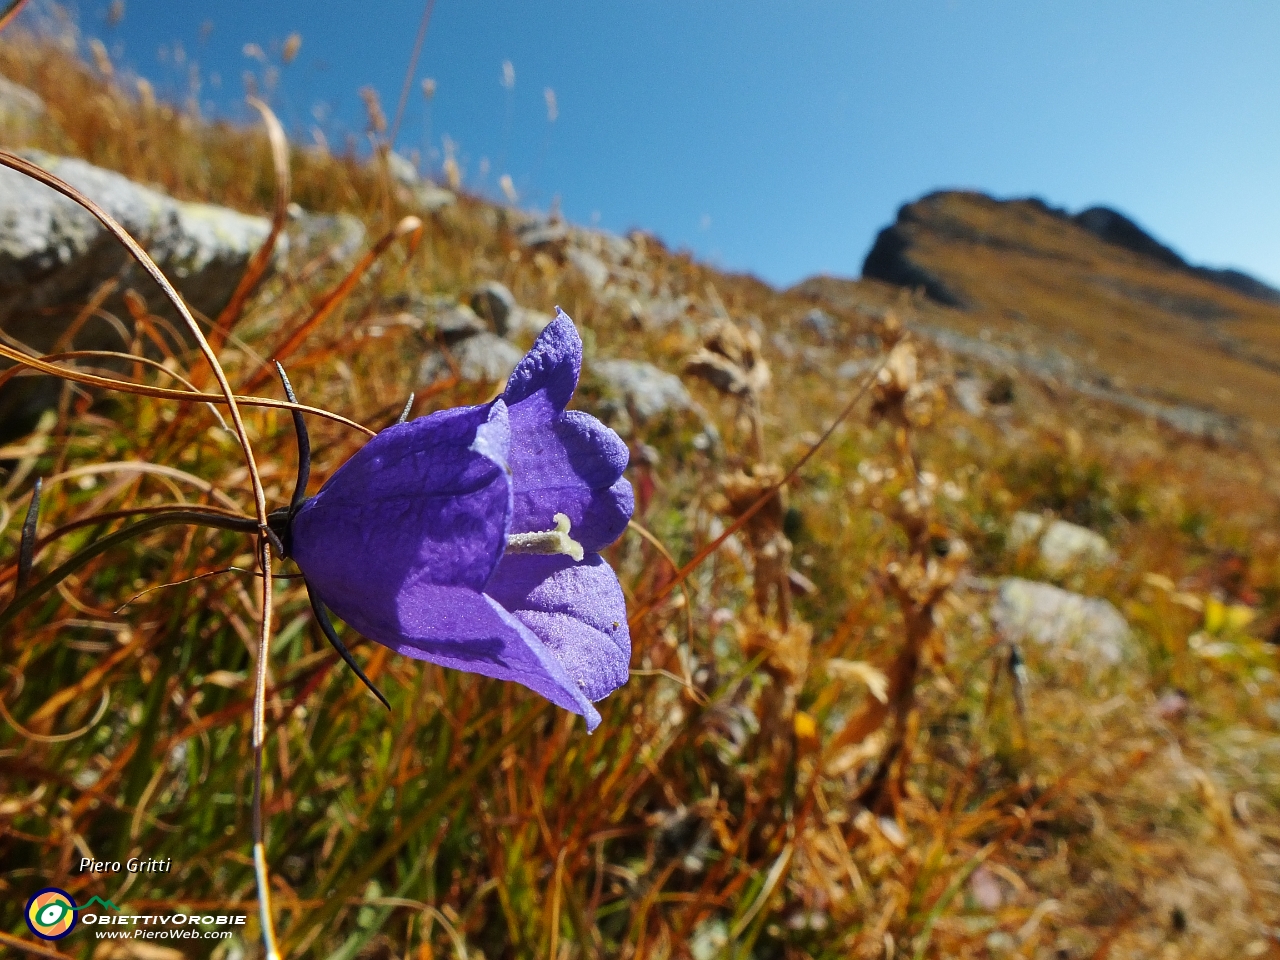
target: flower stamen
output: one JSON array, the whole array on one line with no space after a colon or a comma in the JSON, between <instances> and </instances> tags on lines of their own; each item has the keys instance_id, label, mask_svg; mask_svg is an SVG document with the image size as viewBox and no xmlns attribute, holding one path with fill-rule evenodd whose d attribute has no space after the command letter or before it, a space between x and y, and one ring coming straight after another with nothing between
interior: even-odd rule
<instances>
[{"instance_id":1,"label":"flower stamen","mask_svg":"<svg viewBox=\"0 0 1280 960\"><path fill-rule=\"evenodd\" d=\"M570 520L564 513L556 513L553 518L557 526L551 531L511 534L507 536L506 554L566 555L579 562L584 558L584 551L581 545L570 537Z\"/></svg>"}]
</instances>

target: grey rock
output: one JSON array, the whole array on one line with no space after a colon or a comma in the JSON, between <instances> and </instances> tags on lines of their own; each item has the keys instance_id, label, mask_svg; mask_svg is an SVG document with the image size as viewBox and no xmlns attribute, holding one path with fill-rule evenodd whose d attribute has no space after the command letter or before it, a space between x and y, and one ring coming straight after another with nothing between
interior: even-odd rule
<instances>
[{"instance_id":1,"label":"grey rock","mask_svg":"<svg viewBox=\"0 0 1280 960\"><path fill-rule=\"evenodd\" d=\"M45 101L40 99L40 95L5 77L0 77L0 119L10 122L29 123L44 119L48 112L45 108Z\"/></svg>"},{"instance_id":2,"label":"grey rock","mask_svg":"<svg viewBox=\"0 0 1280 960\"><path fill-rule=\"evenodd\" d=\"M967 413L978 417L987 411L985 396L989 388L989 384L981 378L972 376L961 376L956 379L951 387L951 392L958 405Z\"/></svg>"},{"instance_id":3,"label":"grey rock","mask_svg":"<svg viewBox=\"0 0 1280 960\"><path fill-rule=\"evenodd\" d=\"M75 187L106 210L132 234L166 273L205 305L229 297L246 260L266 238L270 225L266 219L207 204L181 203L117 174L75 159L57 157L38 151L23 151L26 157ZM0 290L6 294L40 281L89 255L105 233L94 217L78 205L12 170L0 170Z\"/></svg>"},{"instance_id":4,"label":"grey rock","mask_svg":"<svg viewBox=\"0 0 1280 960\"><path fill-rule=\"evenodd\" d=\"M506 380L525 354L506 340L492 333L485 331L463 339L451 348L452 357L457 366L459 375L464 381L491 383ZM447 358L440 352L435 351L426 356L419 367L418 381L425 386L452 374Z\"/></svg>"},{"instance_id":5,"label":"grey rock","mask_svg":"<svg viewBox=\"0 0 1280 960\"><path fill-rule=\"evenodd\" d=\"M407 325L418 331L429 341L442 342L451 348L466 339L489 331L487 324L470 308L445 295L427 295L406 291L391 296L382 302L383 310L373 320L382 326Z\"/></svg>"},{"instance_id":6,"label":"grey rock","mask_svg":"<svg viewBox=\"0 0 1280 960\"><path fill-rule=\"evenodd\" d=\"M347 213L329 214L314 214L306 212L295 204L290 204L290 219L285 231L286 244L281 245L292 264L300 266L320 256L327 256L335 262L344 262L353 259L365 243L366 231L364 223L356 217Z\"/></svg>"},{"instance_id":7,"label":"grey rock","mask_svg":"<svg viewBox=\"0 0 1280 960\"><path fill-rule=\"evenodd\" d=\"M836 369L836 377L843 380L853 380L874 369L878 366L878 361L874 359L856 359L843 362Z\"/></svg>"},{"instance_id":8,"label":"grey rock","mask_svg":"<svg viewBox=\"0 0 1280 960\"><path fill-rule=\"evenodd\" d=\"M539 311L518 307L508 317L508 328L505 336L514 337L526 334L537 336L553 319L552 315Z\"/></svg>"},{"instance_id":9,"label":"grey rock","mask_svg":"<svg viewBox=\"0 0 1280 960\"><path fill-rule=\"evenodd\" d=\"M663 329L671 324L688 316L692 302L688 296L671 297L659 295L644 302L637 301L639 308L637 316L642 324L651 329Z\"/></svg>"},{"instance_id":10,"label":"grey rock","mask_svg":"<svg viewBox=\"0 0 1280 960\"><path fill-rule=\"evenodd\" d=\"M591 288L596 291L601 290L609 280L610 272L608 266L596 255L588 251L576 247L572 247L567 250L566 255L567 260L583 277Z\"/></svg>"},{"instance_id":11,"label":"grey rock","mask_svg":"<svg viewBox=\"0 0 1280 960\"><path fill-rule=\"evenodd\" d=\"M818 308L814 308L804 315L801 321L802 325L814 333L825 342L830 342L835 338L837 329L835 320L824 311Z\"/></svg>"},{"instance_id":12,"label":"grey rock","mask_svg":"<svg viewBox=\"0 0 1280 960\"><path fill-rule=\"evenodd\" d=\"M1033 513L1019 512L1014 515L1008 538L1009 546L1016 550L1038 539L1040 560L1045 569L1052 574L1059 574L1080 566L1103 566L1113 561L1114 556L1106 539L1099 534L1084 527L1061 520L1046 521L1045 517Z\"/></svg>"},{"instance_id":13,"label":"grey rock","mask_svg":"<svg viewBox=\"0 0 1280 960\"><path fill-rule=\"evenodd\" d=\"M540 247L560 244L567 240L569 233L567 225L561 221L533 221L517 227L517 238L524 247L532 249Z\"/></svg>"},{"instance_id":14,"label":"grey rock","mask_svg":"<svg viewBox=\"0 0 1280 960\"><path fill-rule=\"evenodd\" d=\"M801 349L800 364L800 371L807 373L820 373L828 369L833 358L830 349L824 346L806 346Z\"/></svg>"},{"instance_id":15,"label":"grey rock","mask_svg":"<svg viewBox=\"0 0 1280 960\"><path fill-rule=\"evenodd\" d=\"M784 359L791 359L797 354L797 346L793 340L782 331L777 331L770 336L770 344L780 357Z\"/></svg>"},{"instance_id":16,"label":"grey rock","mask_svg":"<svg viewBox=\"0 0 1280 960\"><path fill-rule=\"evenodd\" d=\"M635 248L631 241L626 238L610 233L600 232L600 249L592 252L600 253L605 259L616 265L621 265L629 261L635 253Z\"/></svg>"},{"instance_id":17,"label":"grey rock","mask_svg":"<svg viewBox=\"0 0 1280 960\"><path fill-rule=\"evenodd\" d=\"M438 186L426 178L421 176L413 162L402 154L390 151L386 156L387 169L391 179L397 187L401 201L422 212L435 212L456 202L455 194Z\"/></svg>"},{"instance_id":18,"label":"grey rock","mask_svg":"<svg viewBox=\"0 0 1280 960\"><path fill-rule=\"evenodd\" d=\"M438 186L428 181L424 181L413 188L411 192L411 202L418 210L429 213L433 213L450 206L456 202L456 195L451 191Z\"/></svg>"},{"instance_id":19,"label":"grey rock","mask_svg":"<svg viewBox=\"0 0 1280 960\"><path fill-rule=\"evenodd\" d=\"M991 609L991 619L1005 635L1015 640L1030 640L1060 649L1086 661L1100 659L1112 664L1120 662L1130 650L1131 636L1127 622L1115 607L1106 600L1086 597L1045 583L1010 577L1000 581L996 600Z\"/></svg>"},{"instance_id":20,"label":"grey rock","mask_svg":"<svg viewBox=\"0 0 1280 960\"><path fill-rule=\"evenodd\" d=\"M506 336L509 332L511 316L518 308L515 297L505 285L496 281L488 281L473 291L470 302L471 308L477 316L488 322L491 328L500 336Z\"/></svg>"},{"instance_id":21,"label":"grey rock","mask_svg":"<svg viewBox=\"0 0 1280 960\"><path fill-rule=\"evenodd\" d=\"M1240 422L1235 418L1183 405L1172 406L1129 394L1117 388L1104 376L1096 373L1090 376L1080 372L1077 363L1059 352L1050 350L1035 354L988 342L938 326L916 321L909 324L912 331L930 339L944 350L961 356L970 357L1004 370L1020 370L1046 380L1061 383L1080 393L1139 413L1187 434L1231 443L1238 439ZM1013 403L1015 390L1012 378L1006 373L998 376L985 395L987 404L998 405Z\"/></svg>"},{"instance_id":22,"label":"grey rock","mask_svg":"<svg viewBox=\"0 0 1280 960\"><path fill-rule=\"evenodd\" d=\"M646 362L627 360L608 360L595 363L593 370L596 376L608 389L623 399L637 417L646 419L668 411L696 410L696 405L678 376L665 372Z\"/></svg>"},{"instance_id":23,"label":"grey rock","mask_svg":"<svg viewBox=\"0 0 1280 960\"><path fill-rule=\"evenodd\" d=\"M454 304L433 314L429 322L430 329L444 340L446 345L453 347L470 338L491 332L482 318L466 305Z\"/></svg>"},{"instance_id":24,"label":"grey rock","mask_svg":"<svg viewBox=\"0 0 1280 960\"><path fill-rule=\"evenodd\" d=\"M171 320L185 334L176 314L155 284L138 268L127 252L82 206L8 168L0 170L0 330L39 352L50 351L87 300L106 280L118 280L120 293L131 287L144 297L152 311ZM184 203L81 160L62 158L38 151L24 151L24 156L63 179L101 206L140 242L195 312L215 317L229 299L247 263L269 233L268 220L205 204ZM0 388L0 439L22 434L55 401L61 386L51 378L16 378ZM129 349L108 323L92 319L76 333L76 349ZM128 315L117 295L104 304L104 309L127 321Z\"/></svg>"},{"instance_id":25,"label":"grey rock","mask_svg":"<svg viewBox=\"0 0 1280 960\"><path fill-rule=\"evenodd\" d=\"M410 159L397 152L389 152L386 156L388 171L392 179L403 186L412 187L417 186L421 179L416 167Z\"/></svg>"}]
</instances>

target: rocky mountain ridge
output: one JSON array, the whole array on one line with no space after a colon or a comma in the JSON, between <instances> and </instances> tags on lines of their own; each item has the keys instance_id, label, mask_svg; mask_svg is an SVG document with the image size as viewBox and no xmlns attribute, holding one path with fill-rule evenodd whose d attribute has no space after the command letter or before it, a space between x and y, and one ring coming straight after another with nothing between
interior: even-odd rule
<instances>
[{"instance_id":1,"label":"rocky mountain ridge","mask_svg":"<svg viewBox=\"0 0 1280 960\"><path fill-rule=\"evenodd\" d=\"M1013 217L1020 205L1074 225L1106 243L1137 254L1166 267L1264 302L1280 304L1280 291L1242 271L1230 268L1211 268L1192 264L1120 211L1104 206L1094 206L1071 215L1066 209L1052 207L1037 197L1000 200L972 191L937 191L899 208L896 222L880 231L863 264L861 276L903 286L921 286L934 300L949 306L965 306L953 290L912 258L913 239L920 230L939 230L953 239L982 243L999 242L990 234L965 229L962 222L939 223L932 215L938 203L954 197L966 197L1005 206Z\"/></svg>"},{"instance_id":2,"label":"rocky mountain ridge","mask_svg":"<svg viewBox=\"0 0 1280 960\"><path fill-rule=\"evenodd\" d=\"M794 288L818 304L884 303L905 290L912 292L922 326L942 332L946 348L1005 362L1076 389L1198 433L1221 436L1258 427L1273 437L1280 428L1280 293L1241 272L1193 266L1120 213L1099 206L1072 216L1037 199L998 200L975 192L938 191L902 207L895 223L881 231L864 263L861 281L813 278Z\"/></svg>"}]
</instances>

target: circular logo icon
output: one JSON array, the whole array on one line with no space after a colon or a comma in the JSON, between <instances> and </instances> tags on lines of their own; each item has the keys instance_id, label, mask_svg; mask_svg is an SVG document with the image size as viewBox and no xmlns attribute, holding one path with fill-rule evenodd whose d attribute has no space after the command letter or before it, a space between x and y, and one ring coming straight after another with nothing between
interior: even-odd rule
<instances>
[{"instance_id":1,"label":"circular logo icon","mask_svg":"<svg viewBox=\"0 0 1280 960\"><path fill-rule=\"evenodd\" d=\"M40 890L29 899L25 913L27 925L35 936L45 940L59 940L71 932L77 921L76 906L71 896L61 889L52 887Z\"/></svg>"}]
</instances>

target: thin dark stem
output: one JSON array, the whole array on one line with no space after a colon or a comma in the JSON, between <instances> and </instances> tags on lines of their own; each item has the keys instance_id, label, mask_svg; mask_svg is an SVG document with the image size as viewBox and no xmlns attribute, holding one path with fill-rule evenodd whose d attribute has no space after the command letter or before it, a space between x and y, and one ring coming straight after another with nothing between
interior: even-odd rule
<instances>
[{"instance_id":1,"label":"thin dark stem","mask_svg":"<svg viewBox=\"0 0 1280 960\"><path fill-rule=\"evenodd\" d=\"M365 674L337 635L327 611L308 581L304 577L304 582L315 618L326 638L346 663L369 689L389 711L391 706L385 697Z\"/></svg>"},{"instance_id":2,"label":"thin dark stem","mask_svg":"<svg viewBox=\"0 0 1280 960\"><path fill-rule=\"evenodd\" d=\"M264 532L267 540L280 556L288 556L288 552L285 547L283 542L278 534L268 526Z\"/></svg>"},{"instance_id":3,"label":"thin dark stem","mask_svg":"<svg viewBox=\"0 0 1280 960\"><path fill-rule=\"evenodd\" d=\"M117 615L123 610L139 600L144 596L156 591L169 588L228 573L246 573L254 577L260 578L264 575L260 571L234 566L230 566L179 580L154 586L135 595L113 611ZM301 574L273 574L272 579L301 579Z\"/></svg>"},{"instance_id":4,"label":"thin dark stem","mask_svg":"<svg viewBox=\"0 0 1280 960\"><path fill-rule=\"evenodd\" d=\"M37 526L41 500L42 486L42 478L37 478L34 486L30 503L22 529L15 594L21 593L26 585L33 565Z\"/></svg>"},{"instance_id":5,"label":"thin dark stem","mask_svg":"<svg viewBox=\"0 0 1280 960\"><path fill-rule=\"evenodd\" d=\"M37 549L44 547L70 533L86 527L99 526L118 520L141 516L151 516L180 513L189 514L196 513L207 516L243 522L243 532L252 533L257 531L256 520L223 508L194 504L162 504L93 514L73 520L37 539L36 544Z\"/></svg>"},{"instance_id":6,"label":"thin dark stem","mask_svg":"<svg viewBox=\"0 0 1280 960\"><path fill-rule=\"evenodd\" d=\"M256 533L259 527L253 519L218 515L196 510L177 510L147 518L91 543L24 591L17 591L9 605L0 615L0 629L4 628L23 609L57 585L61 581L83 567L95 557L148 531L170 525L196 525L230 530L242 533Z\"/></svg>"},{"instance_id":7,"label":"thin dark stem","mask_svg":"<svg viewBox=\"0 0 1280 960\"><path fill-rule=\"evenodd\" d=\"M415 393L410 393L406 403L396 423L397 426L406 422L412 409L415 398Z\"/></svg>"},{"instance_id":8,"label":"thin dark stem","mask_svg":"<svg viewBox=\"0 0 1280 960\"><path fill-rule=\"evenodd\" d=\"M299 411L293 409L292 414L299 452L299 458L297 478L290 504L290 516L297 510L305 499L309 479L311 456L309 436L304 419ZM282 365L277 361L275 365L282 382L287 397L291 403L298 403L293 389ZM283 548L278 546L277 549L283 554Z\"/></svg>"}]
</instances>

